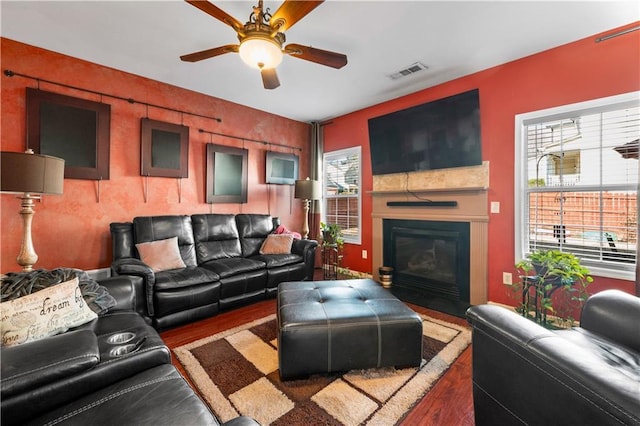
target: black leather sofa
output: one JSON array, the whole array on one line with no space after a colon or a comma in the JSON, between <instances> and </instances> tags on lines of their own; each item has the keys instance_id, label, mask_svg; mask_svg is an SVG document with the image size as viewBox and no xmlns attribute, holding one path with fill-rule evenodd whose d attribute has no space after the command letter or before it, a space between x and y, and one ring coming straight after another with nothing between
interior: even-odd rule
<instances>
[{"instance_id":1,"label":"black leather sofa","mask_svg":"<svg viewBox=\"0 0 640 426\"><path fill-rule=\"evenodd\" d=\"M99 424L122 425L130 424L169 425L216 425L220 423L172 365L170 353L158 334L140 315L134 312L135 296L131 282L127 277L114 277L99 281L117 301L116 306L88 323L61 334L11 347L3 347L1 351L0 398L1 423L5 426L16 425L67 424L74 425ZM251 418L239 417L227 423L236 426L258 425Z\"/></svg>"},{"instance_id":2,"label":"black leather sofa","mask_svg":"<svg viewBox=\"0 0 640 426\"><path fill-rule=\"evenodd\" d=\"M571 425L640 425L640 298L615 290L606 290L591 296L583 307L580 326L565 330L548 330L508 309L493 305L473 306L466 312L473 329L473 394L476 425L542 424Z\"/></svg>"},{"instance_id":3,"label":"black leather sofa","mask_svg":"<svg viewBox=\"0 0 640 426\"><path fill-rule=\"evenodd\" d=\"M161 330L203 318L215 315L218 311L275 295L279 282L312 280L317 242L313 240L294 240L290 253L261 255L259 251L263 242L275 229L272 216L259 214L198 214L190 216L184 215L137 217L131 222L110 223L113 248L112 274L140 277L134 283L138 294L143 296L136 309L156 328ZM180 255L186 267L155 272L140 260L136 244L167 239L177 237Z\"/></svg>"}]
</instances>

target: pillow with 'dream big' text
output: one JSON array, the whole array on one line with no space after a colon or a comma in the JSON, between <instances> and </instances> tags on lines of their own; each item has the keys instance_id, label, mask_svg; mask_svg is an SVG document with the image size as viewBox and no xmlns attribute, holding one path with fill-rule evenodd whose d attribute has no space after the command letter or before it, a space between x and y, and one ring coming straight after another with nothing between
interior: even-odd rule
<instances>
[{"instance_id":1,"label":"pillow with 'dream big' text","mask_svg":"<svg viewBox=\"0 0 640 426\"><path fill-rule=\"evenodd\" d=\"M65 282L10 301L0 303L0 326L2 334L2 346L11 346L37 340L67 331L70 328L79 326L97 318L97 314L91 310L85 301L78 285L78 279L74 278Z\"/></svg>"},{"instance_id":2,"label":"pillow with 'dream big' text","mask_svg":"<svg viewBox=\"0 0 640 426\"><path fill-rule=\"evenodd\" d=\"M3 302L15 299L40 291L45 288L63 283L77 277L80 290L86 302L90 308L100 316L105 314L113 307L117 304L115 297L111 296L106 288L90 277L88 273L82 270L70 268L56 268L52 270L38 269L29 271L13 272L9 272L0 278L0 302Z\"/></svg>"},{"instance_id":3,"label":"pillow with 'dream big' text","mask_svg":"<svg viewBox=\"0 0 640 426\"><path fill-rule=\"evenodd\" d=\"M263 243L259 251L260 254L287 254L291 253L291 249L294 237L290 234L269 234Z\"/></svg>"},{"instance_id":4,"label":"pillow with 'dream big' text","mask_svg":"<svg viewBox=\"0 0 640 426\"><path fill-rule=\"evenodd\" d=\"M172 269L185 268L186 266L180 255L177 236L172 238L136 244L136 247L142 261L151 268L154 272L158 272Z\"/></svg>"}]
</instances>

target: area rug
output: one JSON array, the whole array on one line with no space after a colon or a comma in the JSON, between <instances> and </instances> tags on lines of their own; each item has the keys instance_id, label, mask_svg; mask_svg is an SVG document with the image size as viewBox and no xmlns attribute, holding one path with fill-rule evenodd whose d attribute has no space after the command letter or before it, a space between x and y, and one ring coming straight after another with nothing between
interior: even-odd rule
<instances>
[{"instance_id":1,"label":"area rug","mask_svg":"<svg viewBox=\"0 0 640 426\"><path fill-rule=\"evenodd\" d=\"M280 382L278 370L276 318L275 314L174 349L176 355L203 397L220 420L227 421L239 415L254 417L262 425L386 425L397 424L428 391L471 342L470 329L423 315L423 360L420 367L403 369L386 368L351 371L340 374L323 374L311 376L307 379Z\"/></svg>"}]
</instances>

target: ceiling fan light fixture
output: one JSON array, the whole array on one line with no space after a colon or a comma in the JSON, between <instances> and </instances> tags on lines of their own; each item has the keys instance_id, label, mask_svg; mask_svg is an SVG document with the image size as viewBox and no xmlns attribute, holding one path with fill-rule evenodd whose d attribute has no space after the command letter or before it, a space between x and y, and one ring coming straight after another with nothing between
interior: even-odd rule
<instances>
[{"instance_id":1,"label":"ceiling fan light fixture","mask_svg":"<svg viewBox=\"0 0 640 426\"><path fill-rule=\"evenodd\" d=\"M259 69L265 68L266 69L276 68L281 63L283 55L281 46L274 40L267 35L250 35L242 40L239 49L239 54L242 60L248 65L254 68Z\"/></svg>"},{"instance_id":2,"label":"ceiling fan light fixture","mask_svg":"<svg viewBox=\"0 0 640 426\"><path fill-rule=\"evenodd\" d=\"M338 69L348 64L346 55L338 53L296 44L285 44L286 40L285 32L326 0L285 0L273 14L263 7L263 0L259 0L257 6L253 6L249 19L244 25L239 21L207 0L185 0L190 4L232 28L236 33L240 44L230 44L200 51L180 56L181 61L196 62L228 53L238 53L243 61L252 68L260 70L264 89L274 89L281 86L275 69L281 62L284 54L290 55L297 58Z\"/></svg>"}]
</instances>

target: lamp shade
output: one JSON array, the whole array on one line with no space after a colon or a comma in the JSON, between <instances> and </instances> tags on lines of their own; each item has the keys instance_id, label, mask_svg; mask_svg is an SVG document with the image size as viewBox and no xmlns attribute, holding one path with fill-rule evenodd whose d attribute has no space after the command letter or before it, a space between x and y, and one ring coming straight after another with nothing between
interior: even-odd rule
<instances>
[{"instance_id":1,"label":"lamp shade","mask_svg":"<svg viewBox=\"0 0 640 426\"><path fill-rule=\"evenodd\" d=\"M62 194L63 190L64 176L64 160L59 158L50 156L30 153L12 152L6 152L0 152L0 191L4 192L19 193L46 194Z\"/></svg>"},{"instance_id":2,"label":"lamp shade","mask_svg":"<svg viewBox=\"0 0 640 426\"><path fill-rule=\"evenodd\" d=\"M321 187L320 182L315 180L311 180L308 178L305 180L296 180L295 184L295 188L294 197L298 199L317 200L321 198Z\"/></svg>"}]
</instances>

